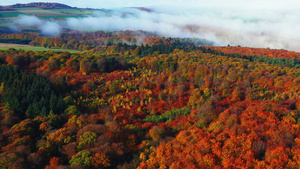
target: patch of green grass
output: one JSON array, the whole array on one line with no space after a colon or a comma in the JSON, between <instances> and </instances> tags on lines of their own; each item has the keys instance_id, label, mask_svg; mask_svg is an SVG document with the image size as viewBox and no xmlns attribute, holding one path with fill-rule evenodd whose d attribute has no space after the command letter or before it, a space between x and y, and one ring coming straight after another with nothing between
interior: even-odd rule
<instances>
[{"instance_id":1,"label":"patch of green grass","mask_svg":"<svg viewBox=\"0 0 300 169\"><path fill-rule=\"evenodd\" d=\"M26 7L22 8L14 8L14 10L20 11L33 10L40 10L40 8L32 7Z\"/></svg>"},{"instance_id":2,"label":"patch of green grass","mask_svg":"<svg viewBox=\"0 0 300 169\"><path fill-rule=\"evenodd\" d=\"M64 52L65 51L70 53L74 53L78 52L77 50L65 49L53 48L49 48L37 47L31 46L29 47L0 47L0 50L9 50L11 48L17 49L17 50L21 49L27 51L47 51L51 50L56 51L60 51Z\"/></svg>"},{"instance_id":3,"label":"patch of green grass","mask_svg":"<svg viewBox=\"0 0 300 169\"><path fill-rule=\"evenodd\" d=\"M62 20L70 18L78 18L90 16L94 15L96 13L108 14L114 11L110 10L102 9L75 9L77 8L71 9L42 9L33 7L29 7L27 8L15 8L14 11L0 11L0 31L9 30L9 26L13 24L13 20L20 15L34 15L41 19L48 20ZM32 28L28 27L30 28L24 28L22 32L32 31L34 32L38 32L37 28ZM94 31L92 30L85 30L88 31Z\"/></svg>"},{"instance_id":4,"label":"patch of green grass","mask_svg":"<svg viewBox=\"0 0 300 169\"><path fill-rule=\"evenodd\" d=\"M13 11L1 11L0 14L0 18L9 18L16 17L22 14L24 14L24 13Z\"/></svg>"},{"instance_id":5,"label":"patch of green grass","mask_svg":"<svg viewBox=\"0 0 300 169\"><path fill-rule=\"evenodd\" d=\"M78 15L80 17L89 16L94 14L95 13L99 12L108 14L111 13L111 10L101 9L94 9L96 10L90 9L51 9L51 11L58 13L62 15L68 16L69 15ZM69 17L73 17L75 16L71 16Z\"/></svg>"},{"instance_id":6,"label":"patch of green grass","mask_svg":"<svg viewBox=\"0 0 300 169\"><path fill-rule=\"evenodd\" d=\"M84 17L82 16L76 16L72 15L74 16L71 15L69 16L39 16L39 18L48 19L60 19L73 18Z\"/></svg>"},{"instance_id":7,"label":"patch of green grass","mask_svg":"<svg viewBox=\"0 0 300 169\"><path fill-rule=\"evenodd\" d=\"M57 14L66 15L70 14L85 15L87 13L86 10L80 9L52 9L49 11L51 11Z\"/></svg>"},{"instance_id":8,"label":"patch of green grass","mask_svg":"<svg viewBox=\"0 0 300 169\"><path fill-rule=\"evenodd\" d=\"M29 15L34 15L40 18L47 19L63 19L75 17L84 17L92 15L96 12L106 13L107 14L112 12L111 10L99 9L43 9L31 7L27 8L15 8L15 10L13 11L0 11L0 18L11 18L16 17L22 14Z\"/></svg>"}]
</instances>

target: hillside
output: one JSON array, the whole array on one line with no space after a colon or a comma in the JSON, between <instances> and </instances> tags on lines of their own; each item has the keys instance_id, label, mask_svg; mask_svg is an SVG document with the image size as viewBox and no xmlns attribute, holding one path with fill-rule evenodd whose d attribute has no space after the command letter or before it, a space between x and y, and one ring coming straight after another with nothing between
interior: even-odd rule
<instances>
[{"instance_id":1,"label":"hillside","mask_svg":"<svg viewBox=\"0 0 300 169\"><path fill-rule=\"evenodd\" d=\"M8 8L12 9L15 8L26 8L35 7L45 9L66 9L73 8L69 6L64 4L56 3L51 3L33 2L35 3L21 4L17 4L6 6L1 6L1 9Z\"/></svg>"},{"instance_id":2,"label":"hillside","mask_svg":"<svg viewBox=\"0 0 300 169\"><path fill-rule=\"evenodd\" d=\"M217 42L206 39L211 27L200 26L189 21L180 24L179 19L186 19L181 15L176 15L175 19L169 14L142 7L111 10L80 9L57 3L29 3L1 7L0 14L0 168L91 169L115 169L198 168L203 169L216 168L283 168L300 169L300 53L281 49L260 48L235 46L216 46ZM219 35L228 35L215 27ZM176 34L167 34L173 30L180 35ZM136 27L145 23L146 27Z\"/></svg>"},{"instance_id":3,"label":"hillside","mask_svg":"<svg viewBox=\"0 0 300 169\"><path fill-rule=\"evenodd\" d=\"M45 19L52 19L50 18L57 19L61 19L71 17L81 17L85 16L90 13L91 10L75 8L66 5L55 3L32 3L28 4L17 4L9 6L2 6L0 9L0 18L3 23L3 20L12 19L20 15L32 15Z\"/></svg>"},{"instance_id":4,"label":"hillside","mask_svg":"<svg viewBox=\"0 0 300 169\"><path fill-rule=\"evenodd\" d=\"M260 168L299 168L299 146L300 128L299 124L300 102L299 98L300 68L299 53L280 50L236 47L230 46L226 47L198 46L196 39L166 38L144 34L143 43L137 44L141 32L128 31L124 32L106 32L100 31L91 33L82 32L65 33L59 38L40 37L38 33L10 34L2 34L1 39L29 40L31 44L41 44L49 47L49 51L29 51L12 49L0 51L0 83L0 121L0 168L59 168L157 168L161 167L172 168ZM51 51L51 46L82 50L76 53ZM129 41L133 44L122 43Z\"/></svg>"},{"instance_id":5,"label":"hillside","mask_svg":"<svg viewBox=\"0 0 300 169\"><path fill-rule=\"evenodd\" d=\"M95 12L106 12L110 10L98 9L87 9L72 7L67 5L56 3L29 3L27 4L16 4L8 6L0 6L0 31L3 32L15 32L15 30L11 29L16 23L16 19L20 17L21 16L35 16L43 21L50 20L63 20L69 18L78 18L90 16ZM33 26L24 26L26 27L25 32L27 28L31 31L37 31L35 27ZM27 23L28 23L32 22L28 20Z\"/></svg>"}]
</instances>

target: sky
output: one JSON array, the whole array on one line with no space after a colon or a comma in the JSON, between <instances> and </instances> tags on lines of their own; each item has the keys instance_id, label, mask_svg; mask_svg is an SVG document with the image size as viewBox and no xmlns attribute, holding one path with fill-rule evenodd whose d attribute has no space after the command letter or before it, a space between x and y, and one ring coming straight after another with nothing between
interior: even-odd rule
<instances>
[{"instance_id":1,"label":"sky","mask_svg":"<svg viewBox=\"0 0 300 169\"><path fill-rule=\"evenodd\" d=\"M99 8L118 9L116 12L109 16L100 13L96 13L92 16L84 18L75 18L60 22L48 21L43 21L31 16L21 16L16 22L15 28L22 27L22 23L26 25L38 25L42 32L46 34L58 34L65 26L75 29L108 30L116 31L121 30L142 30L156 32L162 36L173 37L188 37L203 38L215 42L215 45L237 45L253 47L284 49L300 52L300 1L296 0L198 0L115 0L111 1L97 0L62 0L57 3L61 3L76 7L85 8ZM28 0L7 0L0 3L0 5L8 5L18 3L28 3L32 1ZM145 7L153 9L152 13L141 11L134 9L119 9L123 7ZM49 2L49 0L39 0L39 2Z\"/></svg>"},{"instance_id":2,"label":"sky","mask_svg":"<svg viewBox=\"0 0 300 169\"><path fill-rule=\"evenodd\" d=\"M299 9L300 2L296 0L250 0L252 1L246 0L62 0L58 1L48 0L38 0L34 1L30 0L3 0L0 5L9 5L19 3L42 2L54 2L66 4L74 7L87 8L108 8L131 7L156 7L160 6L165 7L171 6L170 7L176 6L178 7L191 8L195 8L202 7L206 8L208 7L218 9L229 9L236 10L237 8L250 10L249 9L279 10L294 9L296 10Z\"/></svg>"}]
</instances>

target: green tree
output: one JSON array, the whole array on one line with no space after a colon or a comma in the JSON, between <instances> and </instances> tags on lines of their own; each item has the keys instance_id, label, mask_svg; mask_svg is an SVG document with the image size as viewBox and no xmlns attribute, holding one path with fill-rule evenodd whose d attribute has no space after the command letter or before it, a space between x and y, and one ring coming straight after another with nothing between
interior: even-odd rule
<instances>
[{"instance_id":1,"label":"green tree","mask_svg":"<svg viewBox=\"0 0 300 169\"><path fill-rule=\"evenodd\" d=\"M68 106L69 107L65 110L65 114L70 115L78 115L76 116L80 115L80 112L75 105L72 105Z\"/></svg>"},{"instance_id":2,"label":"green tree","mask_svg":"<svg viewBox=\"0 0 300 169\"><path fill-rule=\"evenodd\" d=\"M79 152L76 155L72 156L71 160L68 162L72 165L71 166L78 164L77 165L87 166L91 166L91 162L92 158L91 153L89 150L83 150Z\"/></svg>"},{"instance_id":3,"label":"green tree","mask_svg":"<svg viewBox=\"0 0 300 169\"><path fill-rule=\"evenodd\" d=\"M118 83L115 81L113 81L109 87L110 93L110 94L114 95L118 93L119 89L118 87Z\"/></svg>"},{"instance_id":4,"label":"green tree","mask_svg":"<svg viewBox=\"0 0 300 169\"><path fill-rule=\"evenodd\" d=\"M97 138L97 134L91 131L87 131L89 132L86 132L82 135L80 136L78 146L77 145L78 150L80 150L84 149L84 147L88 145L90 146L94 143L95 143Z\"/></svg>"}]
</instances>

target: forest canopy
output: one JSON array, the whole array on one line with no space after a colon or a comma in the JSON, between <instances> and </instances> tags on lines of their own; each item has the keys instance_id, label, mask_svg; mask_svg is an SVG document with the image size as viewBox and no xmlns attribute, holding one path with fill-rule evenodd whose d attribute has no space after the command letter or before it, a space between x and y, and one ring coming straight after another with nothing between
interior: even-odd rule
<instances>
[{"instance_id":1,"label":"forest canopy","mask_svg":"<svg viewBox=\"0 0 300 169\"><path fill-rule=\"evenodd\" d=\"M57 37L47 37L35 32L27 32L16 34L0 33L0 42L22 43L46 47L47 51L35 51L11 48L0 52L0 168L138 168L142 169L147 168L299 168L300 136L300 69L299 53L282 50L228 46L224 47L206 46L208 42L200 39L159 37L153 33L138 31L130 31L110 32L99 31L95 32L66 32ZM75 49L75 53L51 50L52 48Z\"/></svg>"}]
</instances>

